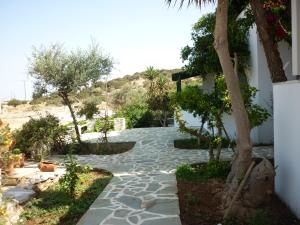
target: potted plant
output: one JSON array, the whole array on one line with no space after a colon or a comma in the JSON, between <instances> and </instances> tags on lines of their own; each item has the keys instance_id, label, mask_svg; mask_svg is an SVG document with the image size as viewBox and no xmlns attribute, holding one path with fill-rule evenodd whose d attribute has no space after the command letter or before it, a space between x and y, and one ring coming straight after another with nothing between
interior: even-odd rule
<instances>
[{"instance_id":1,"label":"potted plant","mask_svg":"<svg viewBox=\"0 0 300 225\"><path fill-rule=\"evenodd\" d=\"M14 147L16 143L14 139L13 139L8 125L6 124L1 120L0 121L0 175L2 169L5 169L8 174L10 174L12 173L14 168L13 159L11 156L11 152ZM1 180L0 182L1 184Z\"/></svg>"}]
</instances>

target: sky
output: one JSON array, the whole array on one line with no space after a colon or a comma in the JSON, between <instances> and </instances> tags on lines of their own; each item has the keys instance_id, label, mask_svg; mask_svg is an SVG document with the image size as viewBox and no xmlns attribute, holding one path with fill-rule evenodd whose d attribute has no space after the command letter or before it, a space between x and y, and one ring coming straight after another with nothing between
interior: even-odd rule
<instances>
[{"instance_id":1,"label":"sky","mask_svg":"<svg viewBox=\"0 0 300 225\"><path fill-rule=\"evenodd\" d=\"M200 9L193 5L189 7L184 6L180 11L177 4L175 7L168 7L163 0L0 0L0 100L7 100L11 98L25 99L25 89L27 99L31 98L33 80L27 73L33 46L38 47L42 45L48 46L55 43L62 43L66 50L81 48L87 48L93 40L99 44L103 52L110 55L115 60L115 67L111 77L118 77L145 70L149 65L159 69L171 69L183 67L180 57L180 49L191 43L191 33L192 25L204 14L214 10L214 5L206 5Z\"/></svg>"}]
</instances>

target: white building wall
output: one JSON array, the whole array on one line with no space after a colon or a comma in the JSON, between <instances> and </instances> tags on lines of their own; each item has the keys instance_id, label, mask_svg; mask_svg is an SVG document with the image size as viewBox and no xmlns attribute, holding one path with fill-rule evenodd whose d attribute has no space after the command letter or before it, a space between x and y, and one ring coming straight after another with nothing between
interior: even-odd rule
<instances>
[{"instance_id":1,"label":"white building wall","mask_svg":"<svg viewBox=\"0 0 300 225\"><path fill-rule=\"evenodd\" d=\"M300 185L299 167L300 155L300 140L299 136L300 132L300 103L299 99L300 93L300 81L291 81L289 82L280 83L274 85L274 128L274 151L275 167L277 165L275 181L275 189L280 198L291 208L298 218L300 218L300 199L299 195Z\"/></svg>"}]
</instances>

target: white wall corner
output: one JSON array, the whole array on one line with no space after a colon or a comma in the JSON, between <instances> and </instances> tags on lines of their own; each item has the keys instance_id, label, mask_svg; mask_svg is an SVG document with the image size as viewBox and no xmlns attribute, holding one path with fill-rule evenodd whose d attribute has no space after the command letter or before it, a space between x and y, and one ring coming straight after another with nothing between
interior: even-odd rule
<instances>
[{"instance_id":1,"label":"white wall corner","mask_svg":"<svg viewBox=\"0 0 300 225\"><path fill-rule=\"evenodd\" d=\"M300 1L298 0L292 0L292 45L292 61L293 71L293 75L300 75Z\"/></svg>"}]
</instances>

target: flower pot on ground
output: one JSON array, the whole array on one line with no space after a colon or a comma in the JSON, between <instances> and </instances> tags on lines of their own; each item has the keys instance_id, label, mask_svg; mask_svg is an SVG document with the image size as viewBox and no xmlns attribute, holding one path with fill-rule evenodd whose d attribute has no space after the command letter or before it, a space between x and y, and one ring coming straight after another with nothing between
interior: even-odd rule
<instances>
[{"instance_id":1,"label":"flower pot on ground","mask_svg":"<svg viewBox=\"0 0 300 225\"><path fill-rule=\"evenodd\" d=\"M57 169L57 165L53 163L49 162L41 162L38 164L38 168L39 168L41 172L53 172Z\"/></svg>"},{"instance_id":2,"label":"flower pot on ground","mask_svg":"<svg viewBox=\"0 0 300 225\"><path fill-rule=\"evenodd\" d=\"M5 169L6 175L11 176L13 174L15 166L15 162L11 161L10 161L6 167Z\"/></svg>"}]
</instances>

